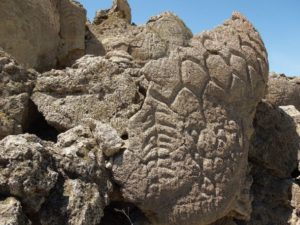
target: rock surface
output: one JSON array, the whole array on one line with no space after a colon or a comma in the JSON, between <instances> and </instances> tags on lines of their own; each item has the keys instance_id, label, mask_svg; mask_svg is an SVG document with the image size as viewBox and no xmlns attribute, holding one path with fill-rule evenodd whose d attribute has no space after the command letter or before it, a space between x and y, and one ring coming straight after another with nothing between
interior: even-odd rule
<instances>
[{"instance_id":1,"label":"rock surface","mask_svg":"<svg viewBox=\"0 0 300 225\"><path fill-rule=\"evenodd\" d=\"M268 62L266 49L257 31L243 15L236 13L221 26L194 36L182 21L174 14L167 12L150 18L146 25L137 26L132 23L131 8L126 0L115 0L111 9L99 11L93 23L85 24L85 10L73 0L42 0L14 1L2 0L0 6L0 47L16 58L23 66L4 51L0 51L0 217L0 224L11 225L112 225L186 225L300 225L300 123L298 79L275 75L268 76ZM45 72L40 74L26 67L32 67ZM40 123L32 123L33 118ZM16 20L9 20L12 15Z\"/></svg>"},{"instance_id":2,"label":"rock surface","mask_svg":"<svg viewBox=\"0 0 300 225\"><path fill-rule=\"evenodd\" d=\"M137 26L130 24L130 8L127 7L128 4L126 0L113 1L115 2L111 10L103 10L98 12L96 16L93 24L88 24L89 28L95 36L103 45L107 53L108 52L114 50L122 50L127 52L137 61L141 62L142 64L152 59L157 59L166 56L172 50L179 46L186 46L193 35L180 18L173 14L168 12L150 18L146 25L141 26Z\"/></svg>"},{"instance_id":3,"label":"rock surface","mask_svg":"<svg viewBox=\"0 0 300 225\"><path fill-rule=\"evenodd\" d=\"M79 60L70 68L63 70L53 70L45 73L38 77L32 99L39 109L44 115L48 123L61 131L69 129L79 124L84 118L90 118L109 123L119 132L120 136L125 133L129 118L135 114L140 108L143 102L144 97L139 91L139 79L138 74L139 70L135 69L128 57L118 54L118 56L107 59L103 57L85 56Z\"/></svg>"},{"instance_id":4,"label":"rock surface","mask_svg":"<svg viewBox=\"0 0 300 225\"><path fill-rule=\"evenodd\" d=\"M0 177L0 194L11 196L15 196L21 199L25 210L28 212L38 212L50 191L55 185L58 175L58 174L50 168L51 160L41 140L34 135L24 134L25 135L13 136L9 136L0 141L0 160L1 164Z\"/></svg>"},{"instance_id":5,"label":"rock surface","mask_svg":"<svg viewBox=\"0 0 300 225\"><path fill-rule=\"evenodd\" d=\"M185 223L199 225L209 224L229 214L240 219L249 219L251 210L251 204L249 192L251 181L247 176L247 166L249 141L252 130L252 122L257 102L264 96L268 73L268 65L265 51L258 34L252 26L242 15L235 13L224 25L195 37L190 42L190 47L183 47L170 53L168 57L152 61L146 64L142 71L150 85L142 108L129 121L128 129L129 137L129 144L123 155L115 158L113 168L113 175L119 185L125 200L133 203L149 214L151 222L155 224L180 224ZM250 74L251 82L246 78L246 70Z\"/></svg>"},{"instance_id":6,"label":"rock surface","mask_svg":"<svg viewBox=\"0 0 300 225\"><path fill-rule=\"evenodd\" d=\"M254 122L255 131L252 140L249 157L252 167L251 173L253 177L252 193L254 194L253 209L250 222L244 224L251 225L260 225L271 224L286 225L284 224L296 225L299 220L299 216L298 212L299 208L299 191L298 170L300 143L300 112L296 110L294 106L277 107L265 101L258 104L256 115Z\"/></svg>"},{"instance_id":7,"label":"rock surface","mask_svg":"<svg viewBox=\"0 0 300 225\"><path fill-rule=\"evenodd\" d=\"M0 3L0 47L16 58L19 62L27 68L34 68L43 71L54 67L57 65L63 66L72 62L72 60L84 55L85 49L85 39L84 41L85 31L86 13L83 8L72 0L30 0L26 1L20 0L2 0ZM11 18L15 18L13 21Z\"/></svg>"},{"instance_id":8,"label":"rock surface","mask_svg":"<svg viewBox=\"0 0 300 225\"><path fill-rule=\"evenodd\" d=\"M268 85L268 94L266 95L266 99L273 104L277 106L288 105L294 105L299 111L300 109L300 79L296 77L295 78L291 78L284 75L272 74L271 74Z\"/></svg>"},{"instance_id":9,"label":"rock surface","mask_svg":"<svg viewBox=\"0 0 300 225\"><path fill-rule=\"evenodd\" d=\"M19 134L25 131L28 125L29 117L28 113L29 109L29 102L30 94L34 86L34 80L37 74L33 71L27 71L20 66L12 57L4 52L0 48L0 139L1 139L8 135L13 134Z\"/></svg>"},{"instance_id":10,"label":"rock surface","mask_svg":"<svg viewBox=\"0 0 300 225\"><path fill-rule=\"evenodd\" d=\"M19 201L12 197L10 197L3 200L0 200L0 216L1 214L0 220L0 224L3 225L31 225L31 221L30 223L22 211L22 207Z\"/></svg>"}]
</instances>

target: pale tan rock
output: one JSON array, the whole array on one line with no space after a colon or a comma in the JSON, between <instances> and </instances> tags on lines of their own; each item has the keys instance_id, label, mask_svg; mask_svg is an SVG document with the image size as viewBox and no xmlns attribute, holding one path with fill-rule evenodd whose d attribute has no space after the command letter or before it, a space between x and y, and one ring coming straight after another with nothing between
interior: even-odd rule
<instances>
[{"instance_id":1,"label":"pale tan rock","mask_svg":"<svg viewBox=\"0 0 300 225\"><path fill-rule=\"evenodd\" d=\"M28 125L29 117L29 96L34 86L34 81L37 73L33 71L27 71L20 66L13 58L1 50L0 51L0 139L1 139L8 135L15 134L19 134L23 132L27 129Z\"/></svg>"},{"instance_id":2,"label":"pale tan rock","mask_svg":"<svg viewBox=\"0 0 300 225\"><path fill-rule=\"evenodd\" d=\"M138 70L125 63L113 62L114 60L99 57L85 56L79 60L70 68L63 70L53 70L43 74L38 78L32 99L44 115L48 123L55 127L56 129L64 131L80 124L81 121L86 118L92 118L109 124L118 131L120 136L126 133L126 128L128 123L128 119L138 111L143 101L144 97L139 91L139 79L137 74Z\"/></svg>"},{"instance_id":3,"label":"pale tan rock","mask_svg":"<svg viewBox=\"0 0 300 225\"><path fill-rule=\"evenodd\" d=\"M283 75L273 74L271 74L268 84L268 92L266 96L266 99L273 104L277 106L292 105L294 105L299 111L300 109L300 82L299 78L293 78L287 77Z\"/></svg>"},{"instance_id":4,"label":"pale tan rock","mask_svg":"<svg viewBox=\"0 0 300 225\"><path fill-rule=\"evenodd\" d=\"M166 12L154 17L151 17L147 24L141 26L137 26L130 24L130 11L127 5L127 1L121 0L115 0L113 7L109 10L102 10L98 12L94 20L94 23L88 25L90 30L103 45L107 53L108 51L119 50L127 51L132 56L134 60L144 63L149 60L163 57L169 54L169 52L179 46L186 46L193 35L180 18L170 12Z\"/></svg>"},{"instance_id":5,"label":"pale tan rock","mask_svg":"<svg viewBox=\"0 0 300 225\"><path fill-rule=\"evenodd\" d=\"M64 185L64 191L63 195L69 199L67 208L68 218L68 225L98 225L103 215L103 209L104 207L102 198L98 190L97 185L93 184L86 184L79 180L67 180Z\"/></svg>"},{"instance_id":6,"label":"pale tan rock","mask_svg":"<svg viewBox=\"0 0 300 225\"><path fill-rule=\"evenodd\" d=\"M290 225L299 225L300 223L300 214L299 216L300 210L300 187L298 183L294 183L291 188L292 197L291 200L291 206L293 207L293 211L290 219L289 222Z\"/></svg>"},{"instance_id":7,"label":"pale tan rock","mask_svg":"<svg viewBox=\"0 0 300 225\"><path fill-rule=\"evenodd\" d=\"M3 0L0 4L0 47L16 58L26 68L34 68L43 71L56 67L57 65L64 66L83 55L85 50L85 31L86 11L72 0L30 0L26 1L18 0ZM13 21L11 18L15 18Z\"/></svg>"},{"instance_id":8,"label":"pale tan rock","mask_svg":"<svg viewBox=\"0 0 300 225\"><path fill-rule=\"evenodd\" d=\"M0 45L2 48L13 56L22 64L27 68L33 67L39 69L52 67L56 64L57 48L59 44L60 19L56 1L42 0L27 0L29 1L17 0L13 1L9 0L3 0L0 4ZM15 17L15 20L10 19Z\"/></svg>"},{"instance_id":9,"label":"pale tan rock","mask_svg":"<svg viewBox=\"0 0 300 225\"><path fill-rule=\"evenodd\" d=\"M51 189L55 186L57 180L58 174L51 169L51 159L48 154L43 142L34 135L24 134L25 135L9 136L0 141L0 160L1 164L0 177L0 194L19 197L26 211L26 212L37 213Z\"/></svg>"},{"instance_id":10,"label":"pale tan rock","mask_svg":"<svg viewBox=\"0 0 300 225\"><path fill-rule=\"evenodd\" d=\"M0 224L3 225L31 225L31 223L26 217L22 211L22 207L19 201L12 197L10 197L0 201Z\"/></svg>"},{"instance_id":11,"label":"pale tan rock","mask_svg":"<svg viewBox=\"0 0 300 225\"><path fill-rule=\"evenodd\" d=\"M112 150L117 151L116 140L114 142L113 129L107 125L91 119L87 119L82 124L71 129L66 132L59 135L57 143L48 148L49 153L53 158L56 170L60 173L61 179L53 190L40 211L40 221L42 225L72 224L73 225L94 225L98 224L103 216L103 210L110 202L110 195L113 191L113 185L109 179L109 175L105 167L108 162L105 158L103 147L115 147L108 150Z\"/></svg>"},{"instance_id":12,"label":"pale tan rock","mask_svg":"<svg viewBox=\"0 0 300 225\"><path fill-rule=\"evenodd\" d=\"M250 218L251 208L250 186L252 181L247 175L248 171L247 163L248 159L249 140L253 132L252 121L257 103L264 96L268 74L268 64L264 47L258 33L242 15L235 13L232 18L214 30L201 34L191 39L189 47L179 47L176 51L171 51L168 57L148 62L142 70L150 84L148 88L146 98L142 107L129 121L128 130L128 147L123 154L115 158L113 166L113 177L121 187L122 194L126 200L135 204L145 212L149 212L149 218L153 224L179 224L204 225L212 223L230 214L233 218L246 220ZM226 62L234 56L241 57L229 66ZM252 82L245 78L244 70L249 72ZM185 68L182 63L197 64L193 67ZM208 41L215 43L212 47L205 47ZM191 79L199 84L195 87ZM218 46L213 51L209 49Z\"/></svg>"},{"instance_id":13,"label":"pale tan rock","mask_svg":"<svg viewBox=\"0 0 300 225\"><path fill-rule=\"evenodd\" d=\"M86 10L79 4L75 1L71 0L60 0L59 2L60 34L59 32L60 38L60 42L57 55L58 60L58 64L60 67L69 66L73 64L75 60L81 57L85 54L85 34L86 30L85 26L86 20Z\"/></svg>"}]
</instances>

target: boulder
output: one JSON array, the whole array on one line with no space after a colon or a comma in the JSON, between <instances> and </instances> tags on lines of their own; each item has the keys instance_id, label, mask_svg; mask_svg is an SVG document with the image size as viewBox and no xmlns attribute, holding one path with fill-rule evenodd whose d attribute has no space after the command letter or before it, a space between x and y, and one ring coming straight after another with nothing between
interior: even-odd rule
<instances>
[{"instance_id":1,"label":"boulder","mask_svg":"<svg viewBox=\"0 0 300 225\"><path fill-rule=\"evenodd\" d=\"M69 224L74 225L98 225L104 214L103 210L110 202L110 198L115 188L106 169L109 162L103 153L109 149L112 152L116 153L120 150L122 145L119 141L119 137L115 138L116 131L108 125L94 120L89 119L82 124L75 127L59 135L57 143L53 146L48 148L50 154L53 158L57 172L61 175L59 180L41 209L39 213L40 217L40 223L43 225Z\"/></svg>"},{"instance_id":2,"label":"boulder","mask_svg":"<svg viewBox=\"0 0 300 225\"><path fill-rule=\"evenodd\" d=\"M253 195L253 210L251 218L248 222L242 224L253 225L278 224L287 224L296 225L299 220L299 176L299 172L300 134L299 130L300 124L300 112L293 106L282 106L278 107L267 101L262 101L258 105L254 122L255 131L251 140L251 145L249 155L249 159L251 167L251 173L253 177L253 184L251 188Z\"/></svg>"},{"instance_id":3,"label":"boulder","mask_svg":"<svg viewBox=\"0 0 300 225\"><path fill-rule=\"evenodd\" d=\"M103 45L107 53L108 52L114 50L120 50L127 51L132 56L134 60L144 63L152 59L157 59L166 56L172 50L179 46L186 46L193 35L189 28L184 23L181 19L172 13L168 12L163 13L157 16L151 17L149 21L144 25L140 26L136 26L130 23L131 17L127 1L123 0L116 0L110 10L102 10L97 13L93 23L88 25L90 30L94 35Z\"/></svg>"},{"instance_id":4,"label":"boulder","mask_svg":"<svg viewBox=\"0 0 300 225\"><path fill-rule=\"evenodd\" d=\"M30 0L26 1L20 0L3 0L0 4L0 47L16 58L26 68L34 68L40 71L48 70L57 66L65 66L84 54L85 50L85 33L86 11L73 0Z\"/></svg>"},{"instance_id":5,"label":"boulder","mask_svg":"<svg viewBox=\"0 0 300 225\"><path fill-rule=\"evenodd\" d=\"M264 96L268 75L268 64L266 51L258 33L248 21L240 13L234 13L231 19L215 29L201 34L192 38L188 47L180 47L176 50L170 52L168 57L150 61L143 67L142 72L149 83L145 100L140 110L128 120L128 147L123 154L114 158L113 165L113 177L120 186L125 200L135 204L147 215L153 224L180 224L203 225L212 223L228 215L235 218L246 220L250 218L251 208L250 186L252 181L247 175L248 171L247 163L248 159L249 141L253 130L252 123L257 103ZM251 79L246 79L248 73Z\"/></svg>"},{"instance_id":6,"label":"boulder","mask_svg":"<svg viewBox=\"0 0 300 225\"><path fill-rule=\"evenodd\" d=\"M126 55L118 54L117 57L112 55L111 59L107 59L103 57L86 56L77 61L72 67L64 70L53 70L45 73L38 77L32 98L33 102L38 106L38 110L43 113L48 123L60 131L64 131L80 124L83 119L90 118L98 120L109 124L117 130L120 136L126 134L126 130L129 118L139 110L143 101L144 97L139 91L141 84L139 74L139 70L130 64L130 60Z\"/></svg>"},{"instance_id":7,"label":"boulder","mask_svg":"<svg viewBox=\"0 0 300 225\"><path fill-rule=\"evenodd\" d=\"M299 111L300 109L300 79L296 77L292 78L293 77L288 77L283 74L280 75L272 73L270 77L268 84L268 92L265 98L271 103L277 106L279 106L294 105Z\"/></svg>"},{"instance_id":8,"label":"boulder","mask_svg":"<svg viewBox=\"0 0 300 225\"><path fill-rule=\"evenodd\" d=\"M0 173L0 195L11 196L17 196L21 201L25 211L28 213L34 213L38 212L48 195L50 191L55 185L59 174L51 169L51 159L42 140L33 135L25 134L23 135L9 136L0 141L0 164L1 168Z\"/></svg>"}]
</instances>

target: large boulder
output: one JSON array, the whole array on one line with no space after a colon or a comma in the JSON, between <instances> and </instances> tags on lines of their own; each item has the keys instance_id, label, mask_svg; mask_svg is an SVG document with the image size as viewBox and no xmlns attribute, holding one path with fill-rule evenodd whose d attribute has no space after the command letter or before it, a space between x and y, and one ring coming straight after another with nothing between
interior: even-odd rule
<instances>
[{"instance_id":1,"label":"large boulder","mask_svg":"<svg viewBox=\"0 0 300 225\"><path fill-rule=\"evenodd\" d=\"M26 1L20 0L2 0L0 3L0 47L12 55L22 64L27 68L33 67L38 70L47 70L58 65L63 66L70 63L75 58L82 56L85 50L85 29L86 13L84 9L73 0L30 0Z\"/></svg>"},{"instance_id":2,"label":"large boulder","mask_svg":"<svg viewBox=\"0 0 300 225\"><path fill-rule=\"evenodd\" d=\"M146 213L153 224L179 224L204 225L212 223L227 215L241 219L249 219L251 211L251 202L250 191L251 179L247 175L249 140L253 131L252 123L257 103L264 96L268 75L268 64L266 51L258 33L246 19L238 13L234 13L231 19L215 29L201 34L191 39L188 47L180 47L170 53L168 57L148 62L141 71L149 83L144 103L139 111L128 120L128 147L123 154L115 157L113 164L113 174L114 178L121 188L122 193L126 201L134 203Z\"/></svg>"}]
</instances>

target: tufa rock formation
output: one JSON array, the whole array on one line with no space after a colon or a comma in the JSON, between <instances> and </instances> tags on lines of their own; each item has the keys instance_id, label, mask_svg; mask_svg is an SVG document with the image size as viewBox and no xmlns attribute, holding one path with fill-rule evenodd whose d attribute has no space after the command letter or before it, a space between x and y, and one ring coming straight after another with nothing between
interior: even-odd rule
<instances>
[{"instance_id":1,"label":"tufa rock formation","mask_svg":"<svg viewBox=\"0 0 300 225\"><path fill-rule=\"evenodd\" d=\"M84 37L85 33L86 11L76 2L72 0L29 0L25 1L21 0L1 0L0 5L0 46L8 53L12 55L26 68L34 68L40 71L48 70L57 66L64 66L68 65L78 58L84 55L85 51L85 42Z\"/></svg>"},{"instance_id":2,"label":"tufa rock formation","mask_svg":"<svg viewBox=\"0 0 300 225\"><path fill-rule=\"evenodd\" d=\"M299 111L300 109L300 104L299 100L300 94L300 79L297 77L287 77L283 74L280 75L272 73L270 76L268 86L268 94L266 95L266 99L273 104L277 106L286 105L294 105Z\"/></svg>"},{"instance_id":3,"label":"tufa rock formation","mask_svg":"<svg viewBox=\"0 0 300 225\"><path fill-rule=\"evenodd\" d=\"M167 12L151 18L144 26L131 25L131 10L126 0L115 0L111 9L98 11L93 23L86 22L85 10L73 0L52 0L34 1L5 0L0 3L0 44L0 99L0 225L15 225L186 225L298 225L300 220L299 156L300 114L299 110L297 79L269 76L267 53L259 34L247 19L239 13L234 13L230 19L214 29L194 36L184 23L174 14Z\"/></svg>"}]
</instances>

